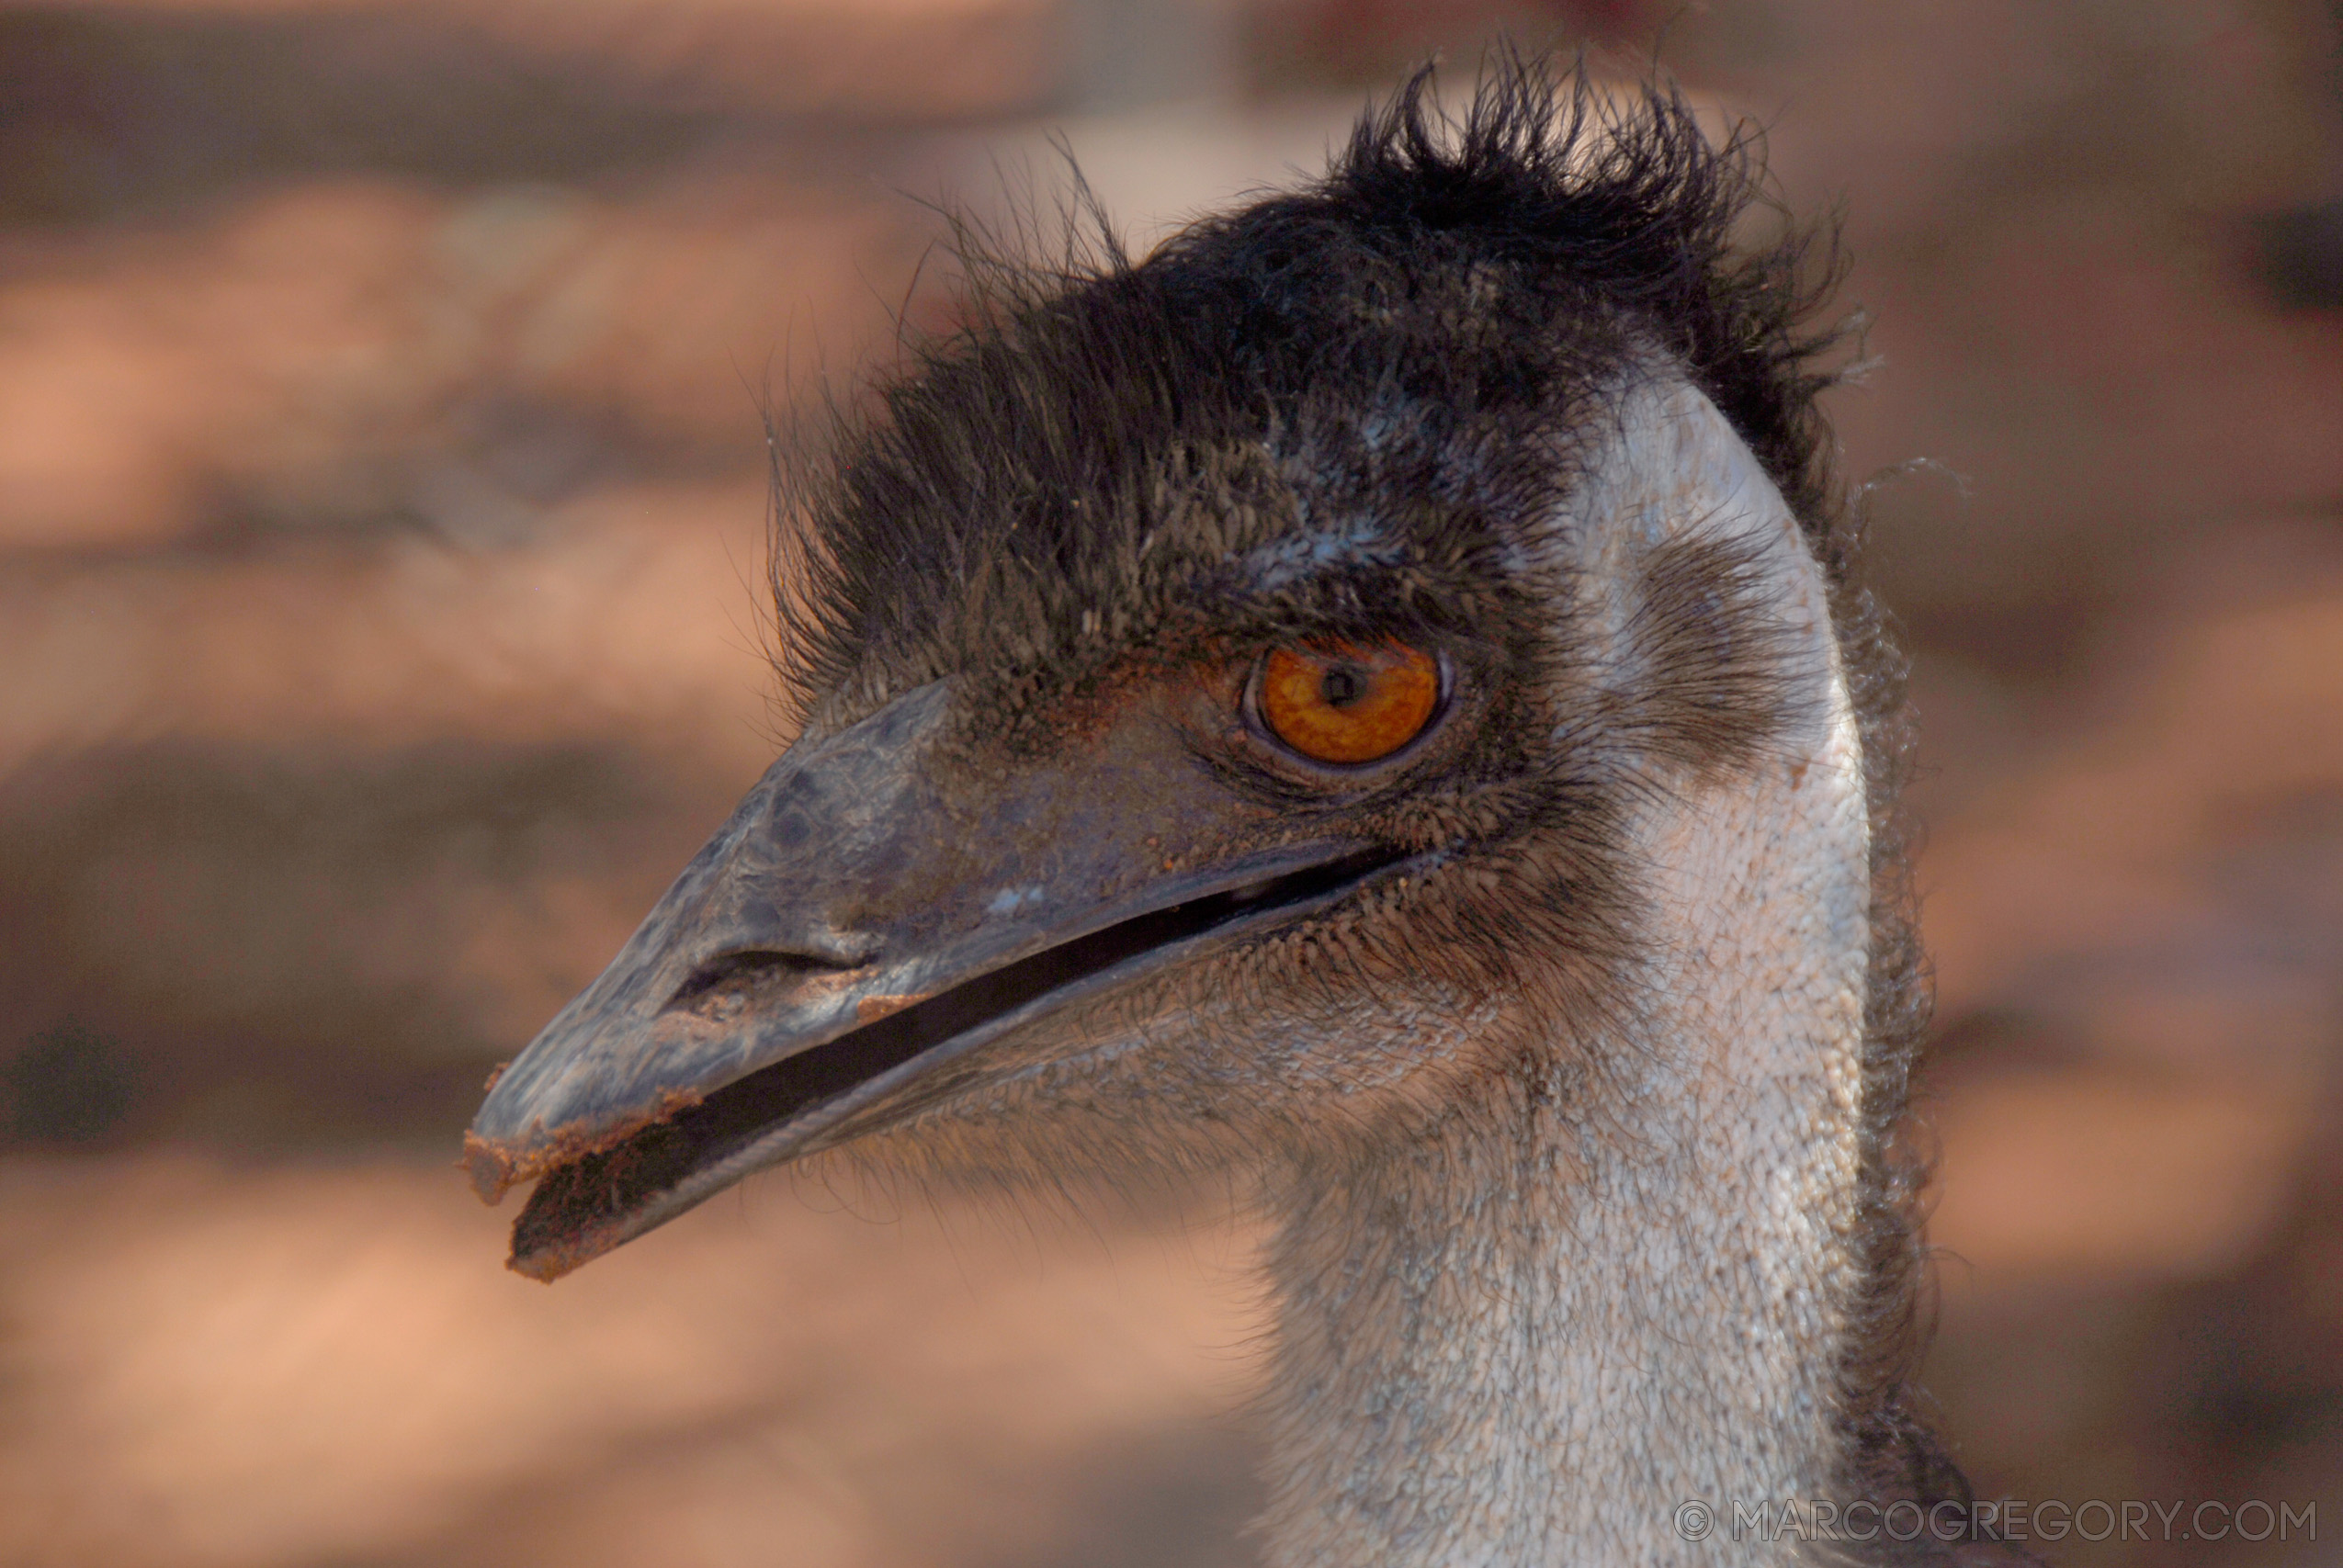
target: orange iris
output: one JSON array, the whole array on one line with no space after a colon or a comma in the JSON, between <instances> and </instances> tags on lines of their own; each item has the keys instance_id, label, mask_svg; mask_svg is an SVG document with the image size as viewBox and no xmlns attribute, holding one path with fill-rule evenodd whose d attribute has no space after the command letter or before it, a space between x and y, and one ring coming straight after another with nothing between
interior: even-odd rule
<instances>
[{"instance_id":1,"label":"orange iris","mask_svg":"<svg viewBox=\"0 0 2343 1568\"><path fill-rule=\"evenodd\" d=\"M1440 681L1437 662L1428 654L1395 642L1367 649L1342 643L1320 649L1276 650L1268 655L1258 689L1261 717L1275 736L1301 755L1325 763L1355 764L1375 761L1398 751L1424 729L1439 703Z\"/></svg>"}]
</instances>

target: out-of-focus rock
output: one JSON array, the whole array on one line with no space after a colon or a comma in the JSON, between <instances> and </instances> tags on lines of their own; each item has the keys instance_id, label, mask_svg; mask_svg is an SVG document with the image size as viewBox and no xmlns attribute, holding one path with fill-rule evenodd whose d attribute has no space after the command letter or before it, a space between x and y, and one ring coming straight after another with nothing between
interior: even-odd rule
<instances>
[{"instance_id":1,"label":"out-of-focus rock","mask_svg":"<svg viewBox=\"0 0 2343 1568\"><path fill-rule=\"evenodd\" d=\"M1250 1316L1232 1278L1252 1238L1219 1225L1172 1231L1118 1220L1059 1229L1044 1238L970 1211L893 1215L881 1194L825 1213L771 1182L711 1206L550 1291L494 1269L507 1216L481 1209L453 1173L437 1166L300 1166L243 1173L198 1160L159 1158L118 1165L0 1163L1 1314L0 1556L12 1562L243 1568L334 1561L447 1565L544 1563L989 1564L1239 1561L1246 1440L1213 1420L1251 1387Z\"/></svg>"},{"instance_id":2,"label":"out-of-focus rock","mask_svg":"<svg viewBox=\"0 0 2343 1568\"><path fill-rule=\"evenodd\" d=\"M755 586L765 497L753 482L597 492L556 513L535 547L478 553L423 535L211 558L44 559L0 570L0 663L18 675L0 696L0 921L19 934L0 950L0 1010L27 1039L67 1029L96 1032L122 1066L130 1130L265 1144L338 1136L337 1128L457 1124L487 1062L514 1052L617 944L670 875L782 745Z\"/></svg>"},{"instance_id":3,"label":"out-of-focus rock","mask_svg":"<svg viewBox=\"0 0 2343 1568\"><path fill-rule=\"evenodd\" d=\"M2242 1089L2200 1078L2164 1082L2104 1069L1998 1074L1947 1092L1934 1119L1942 1137L1943 1195L1928 1233L1957 1290L1989 1278L1997 1290L2042 1273L2154 1280L2206 1278L2237 1267L2250 1258L2287 1213L2315 1102L2277 1089Z\"/></svg>"},{"instance_id":4,"label":"out-of-focus rock","mask_svg":"<svg viewBox=\"0 0 2343 1568\"><path fill-rule=\"evenodd\" d=\"M2217 1273L2248 1258L2284 1213L2343 1030L2333 978L2343 965L2343 552L2315 530L2238 528L2200 559L2174 561L2142 617L2062 702L2074 732L1936 817L1921 871L1947 1047L1939 1069L1948 1187L1937 1236L1983 1267L2188 1278Z\"/></svg>"},{"instance_id":5,"label":"out-of-focus rock","mask_svg":"<svg viewBox=\"0 0 2343 1568\"><path fill-rule=\"evenodd\" d=\"M917 261L915 209L808 191L745 175L685 180L618 201L545 187L492 188L457 198L387 183L300 187L255 198L194 227L13 241L0 264L0 548L145 547L208 533L426 526L468 543L505 544L536 527L547 507L592 484L649 472L761 469L765 407L782 411L827 353L855 360L883 343L893 303Z\"/></svg>"},{"instance_id":6,"label":"out-of-focus rock","mask_svg":"<svg viewBox=\"0 0 2343 1568\"><path fill-rule=\"evenodd\" d=\"M1986 1493L2042 1499L2273 1500L2298 1509L2324 1499L2343 1460L2343 1429L2317 1415L2343 1391L2343 1317L2324 1280L2342 1254L2331 1195L2343 1068L2343 550L2326 526L2238 525L2144 572L2122 624L2054 694L2000 710L2002 737L2032 736L2025 748L1944 762L1949 779L1922 789L1941 802L1921 872L1941 977L1941 1034L1926 1100L1941 1139L1941 1199L1930 1235L1942 1247L1943 1325L1931 1371ZM2255 1556L2252 1542L2134 1541L2132 1562L2302 1562L2298 1555ZM2113 1561L2114 1545L2073 1540L2054 1548L2077 1563ZM1940 682L1955 705L1954 735L1975 738L1986 720Z\"/></svg>"},{"instance_id":7,"label":"out-of-focus rock","mask_svg":"<svg viewBox=\"0 0 2343 1568\"><path fill-rule=\"evenodd\" d=\"M390 749L435 739L465 738L526 744L679 732L734 773L771 755L773 674L763 658L762 566L766 495L758 480L598 490L548 513L543 539L528 549L473 552L432 536L377 536L328 547L143 561L25 560L0 566L0 661L21 677L0 693L0 776L43 756L165 740Z\"/></svg>"},{"instance_id":8,"label":"out-of-focus rock","mask_svg":"<svg viewBox=\"0 0 2343 1568\"><path fill-rule=\"evenodd\" d=\"M400 5L367 0L132 0L105 6L0 6L0 82L12 113L0 141L0 221L68 222L155 211L260 181L386 174L468 184L578 180L671 161L712 143L811 121L837 125L931 124L1032 110L1060 96L1069 66L1057 0L433 0Z\"/></svg>"}]
</instances>

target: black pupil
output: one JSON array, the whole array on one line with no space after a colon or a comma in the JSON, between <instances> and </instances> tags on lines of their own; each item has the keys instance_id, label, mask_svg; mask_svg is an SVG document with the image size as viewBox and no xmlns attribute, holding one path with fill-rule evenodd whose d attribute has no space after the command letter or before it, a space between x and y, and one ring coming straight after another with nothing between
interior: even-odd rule
<instances>
[{"instance_id":1,"label":"black pupil","mask_svg":"<svg viewBox=\"0 0 2343 1568\"><path fill-rule=\"evenodd\" d=\"M1350 706L1366 694L1368 682L1365 671L1353 665L1337 665L1328 670L1322 678L1321 694L1327 704L1337 708Z\"/></svg>"}]
</instances>

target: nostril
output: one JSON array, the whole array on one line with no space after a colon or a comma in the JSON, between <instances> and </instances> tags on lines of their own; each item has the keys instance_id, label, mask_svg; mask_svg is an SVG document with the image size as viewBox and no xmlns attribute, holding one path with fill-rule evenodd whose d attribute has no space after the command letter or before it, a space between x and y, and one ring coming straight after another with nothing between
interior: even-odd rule
<instances>
[{"instance_id":1,"label":"nostril","mask_svg":"<svg viewBox=\"0 0 2343 1568\"><path fill-rule=\"evenodd\" d=\"M721 954L699 965L671 998L662 1011L685 1010L716 1022L730 1021L759 999L793 988L803 980L817 974L837 973L857 967L803 953L766 950L748 950Z\"/></svg>"}]
</instances>

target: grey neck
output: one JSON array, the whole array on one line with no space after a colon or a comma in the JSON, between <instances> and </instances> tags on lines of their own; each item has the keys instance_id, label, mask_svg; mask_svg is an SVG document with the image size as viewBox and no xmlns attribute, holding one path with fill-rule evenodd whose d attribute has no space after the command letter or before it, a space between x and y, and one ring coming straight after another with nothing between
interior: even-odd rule
<instances>
[{"instance_id":1,"label":"grey neck","mask_svg":"<svg viewBox=\"0 0 2343 1568\"><path fill-rule=\"evenodd\" d=\"M1705 1146L1687 1118L1732 1112L1691 1092L1644 1105L1632 1131L1583 1126L1556 1100L1508 1092L1511 1137L1444 1135L1417 1146L1406 1167L1307 1193L1282 1228L1273 1258L1281 1307L1270 1405L1274 1414L1267 1560L1277 1568L1756 1562L1774 1560L1764 1543L1692 1540L1677 1510L1699 1499L1729 1531L1733 1506L1835 1495L1843 1456L1830 1416L1847 1264L1835 1234L1851 1208L1851 1182L1837 1183L1822 1139L1794 1166L1747 1165ZM1778 1094L1785 1086L1743 1086L1717 1097Z\"/></svg>"},{"instance_id":2,"label":"grey neck","mask_svg":"<svg viewBox=\"0 0 2343 1568\"><path fill-rule=\"evenodd\" d=\"M1281 1309L1272 1375L1272 1504L1263 1527L1273 1568L1657 1565L1781 1562L1792 1546L1733 1537L1733 1507L1835 1495L1847 1466L1837 1380L1859 1272L1851 1247L1861 1163L1859 1105L1868 937L1868 835L1862 761L1819 572L1781 500L1703 398L1681 389L1637 410L1588 504L1590 516L1642 519L1606 534L1584 518L1568 532L1590 581L1635 581L1632 556L1684 527L1724 531L1760 554L1781 624L1784 680L1804 688L1805 720L1746 773L1648 790L1629 846L1646 910L1639 963L1613 979L1617 1002L1599 1032L1530 1015L1497 1020L1518 1071L1492 1075L1482 1101L1453 1108L1432 1133L1353 1168L1297 1177L1270 1263ZM1704 1540L1678 1510L1694 1500L1715 1511Z\"/></svg>"}]
</instances>

